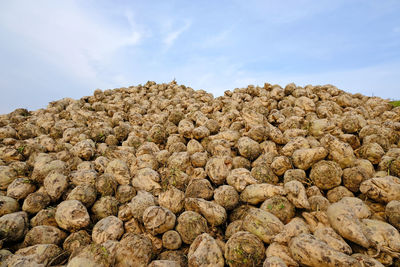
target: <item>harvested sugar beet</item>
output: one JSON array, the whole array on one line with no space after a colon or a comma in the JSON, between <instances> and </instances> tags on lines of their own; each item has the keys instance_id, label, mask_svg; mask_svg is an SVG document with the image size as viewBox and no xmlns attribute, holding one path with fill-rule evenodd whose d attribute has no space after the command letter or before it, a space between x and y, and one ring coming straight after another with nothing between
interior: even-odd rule
<instances>
[{"instance_id":1,"label":"harvested sugar beet","mask_svg":"<svg viewBox=\"0 0 400 267\"><path fill-rule=\"evenodd\" d=\"M203 90L196 90L174 82L161 84L152 83L111 90L95 90L93 95L76 100L67 98L52 102L44 109L33 111L21 109L0 116L0 266L156 266L204 266L400 266L400 108L381 98L347 93L331 85L301 87L292 83L284 87L268 84L234 89L217 98Z\"/></svg>"}]
</instances>

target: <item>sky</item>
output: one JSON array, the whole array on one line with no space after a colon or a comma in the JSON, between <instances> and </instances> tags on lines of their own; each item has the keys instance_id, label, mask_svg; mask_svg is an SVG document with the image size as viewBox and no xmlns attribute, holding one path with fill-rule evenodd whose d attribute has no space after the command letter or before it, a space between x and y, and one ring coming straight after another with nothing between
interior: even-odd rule
<instances>
[{"instance_id":1,"label":"sky","mask_svg":"<svg viewBox=\"0 0 400 267\"><path fill-rule=\"evenodd\" d=\"M108 1L102 0L0 0L0 114L8 113L17 108L37 109L46 107L49 102L66 97L78 99L92 94L95 89L109 89L144 84L150 80L158 83L176 81L196 89L203 89L218 97L225 91L252 84L261 86L266 82L283 86L292 82L300 86L326 84L332 84L345 91L400 100L400 1L396 0L283 0L279 1L231 0L174 1L170 0L137 1L119 0Z\"/></svg>"}]
</instances>

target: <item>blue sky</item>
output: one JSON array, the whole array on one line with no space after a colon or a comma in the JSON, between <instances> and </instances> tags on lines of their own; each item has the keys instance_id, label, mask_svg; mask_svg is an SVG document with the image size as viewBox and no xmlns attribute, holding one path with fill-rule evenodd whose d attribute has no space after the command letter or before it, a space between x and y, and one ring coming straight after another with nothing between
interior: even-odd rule
<instances>
[{"instance_id":1,"label":"blue sky","mask_svg":"<svg viewBox=\"0 0 400 267\"><path fill-rule=\"evenodd\" d=\"M106 89L141 84L149 80L168 82L175 78L178 82L196 89L204 89L218 97L226 90L251 84L277 83L283 86L291 82L303 86L309 84L333 84L343 90L388 98L400 98L400 1L339 0L335 1L316 0L276 1L207 1L137 1L67 0L63 1L45 0L0 0L0 113L7 113L21 106L33 110L46 107L48 102L66 97L78 98L91 94L97 88Z\"/></svg>"}]
</instances>

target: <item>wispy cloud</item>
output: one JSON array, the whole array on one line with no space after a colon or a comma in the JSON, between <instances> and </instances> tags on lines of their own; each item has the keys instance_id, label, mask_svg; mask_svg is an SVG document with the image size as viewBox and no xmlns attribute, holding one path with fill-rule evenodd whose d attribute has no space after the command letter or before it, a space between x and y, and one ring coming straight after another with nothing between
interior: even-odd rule
<instances>
[{"instance_id":1,"label":"wispy cloud","mask_svg":"<svg viewBox=\"0 0 400 267\"><path fill-rule=\"evenodd\" d=\"M163 38L163 42L167 47L171 47L174 43L177 38L184 32L188 30L192 24L192 22L190 21L185 21L182 26L178 28L167 33L164 39Z\"/></svg>"},{"instance_id":2,"label":"wispy cloud","mask_svg":"<svg viewBox=\"0 0 400 267\"><path fill-rule=\"evenodd\" d=\"M44 60L58 68L61 68L73 75L85 79L99 79L98 70L102 69L104 64L111 58L115 52L123 47L128 46L136 45L143 39L143 33L131 27L134 26L132 16L128 17L131 28L123 28L114 26L106 21L94 17L83 9L79 7L75 1L55 2L46 2L46 5L40 5L35 2L24 2L24 8L20 8L19 1L15 1L8 4L1 14L0 22L7 31L16 35L21 41L30 43L31 52L38 54ZM19 17L14 15L19 13Z\"/></svg>"},{"instance_id":3,"label":"wispy cloud","mask_svg":"<svg viewBox=\"0 0 400 267\"><path fill-rule=\"evenodd\" d=\"M147 25L139 25L135 19L134 13L129 9L125 9L124 13L123 13L130 27L131 36L126 39L126 41L125 45L135 45L139 43L144 39L147 38L151 37L152 33L151 32L146 26ZM125 44L120 44L123 45Z\"/></svg>"},{"instance_id":4,"label":"wispy cloud","mask_svg":"<svg viewBox=\"0 0 400 267\"><path fill-rule=\"evenodd\" d=\"M16 0L15 1L2 2L0 14L0 35L3 36L0 48L7 53L7 57L15 61L17 57L25 61L17 64L12 70L9 66L11 62L0 65L0 90L11 88L23 95L18 103L0 101L0 105L9 109L16 108L18 104L38 108L39 103L34 104L32 99L39 98L45 103L60 97L60 96L77 97L87 94L94 88L116 88L121 80L121 70L109 67L116 64L114 59L124 48L137 46L147 37L147 33L137 25L132 14L125 14L121 13L117 15L122 21L118 24L110 22L107 17L103 17L89 9L85 9L78 1L67 1L59 2L38 0L38 2ZM32 86L40 86L40 87L32 91ZM71 90L65 91L67 84ZM10 85L9 79L14 80Z\"/></svg>"}]
</instances>

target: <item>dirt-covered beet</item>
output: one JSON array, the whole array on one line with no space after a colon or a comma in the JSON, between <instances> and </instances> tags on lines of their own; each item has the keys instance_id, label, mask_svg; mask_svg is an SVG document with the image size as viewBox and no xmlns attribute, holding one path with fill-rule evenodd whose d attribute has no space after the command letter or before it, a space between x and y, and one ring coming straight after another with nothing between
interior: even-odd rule
<instances>
[{"instance_id":1,"label":"dirt-covered beet","mask_svg":"<svg viewBox=\"0 0 400 267\"><path fill-rule=\"evenodd\" d=\"M186 211L180 215L177 220L177 224L176 229L181 236L183 242L187 244L191 244L198 235L207 232L208 228L206 219L199 214L193 211Z\"/></svg>"},{"instance_id":2,"label":"dirt-covered beet","mask_svg":"<svg viewBox=\"0 0 400 267\"><path fill-rule=\"evenodd\" d=\"M182 243L182 240L180 235L177 231L171 230L169 230L162 235L162 243L164 248L172 250L179 249Z\"/></svg>"},{"instance_id":3,"label":"dirt-covered beet","mask_svg":"<svg viewBox=\"0 0 400 267\"><path fill-rule=\"evenodd\" d=\"M284 87L267 83L262 86L249 86L228 91L218 98L203 90L196 90L173 82L160 84L154 82L123 88L102 90L96 89L93 94L76 100L67 98L51 102L46 108L33 111L21 109L0 116L0 266L155 266L396 266L400 264L400 107L393 107L388 100L345 92L332 85L298 86L292 83Z\"/></svg>"},{"instance_id":4,"label":"dirt-covered beet","mask_svg":"<svg viewBox=\"0 0 400 267\"><path fill-rule=\"evenodd\" d=\"M175 225L176 217L171 211L165 208L158 206L150 206L144 211L143 216L143 222L146 229L155 234L161 234L169 230L173 229Z\"/></svg>"},{"instance_id":5,"label":"dirt-covered beet","mask_svg":"<svg viewBox=\"0 0 400 267\"><path fill-rule=\"evenodd\" d=\"M108 240L117 240L121 237L124 232L123 226L123 222L121 220L114 216L110 216L100 220L93 228L92 235L92 239L95 243L100 244Z\"/></svg>"},{"instance_id":6,"label":"dirt-covered beet","mask_svg":"<svg viewBox=\"0 0 400 267\"><path fill-rule=\"evenodd\" d=\"M90 221L89 213L84 205L80 202L76 200L67 200L60 203L57 207L55 215L55 219L59 227L66 230L73 232L80 229L84 228L89 225Z\"/></svg>"},{"instance_id":7,"label":"dirt-covered beet","mask_svg":"<svg viewBox=\"0 0 400 267\"><path fill-rule=\"evenodd\" d=\"M236 233L230 237L226 244L225 251L225 260L228 265L232 267L237 266L255 266L260 265L265 257L265 249L264 245L260 239L256 236L248 232L242 231Z\"/></svg>"},{"instance_id":8,"label":"dirt-covered beet","mask_svg":"<svg viewBox=\"0 0 400 267\"><path fill-rule=\"evenodd\" d=\"M190 246L188 254L188 260L189 266L203 266L206 264L212 266L216 266L224 267L224 262L223 253L221 249L215 239L208 234L205 233L198 236L193 242Z\"/></svg>"}]
</instances>

